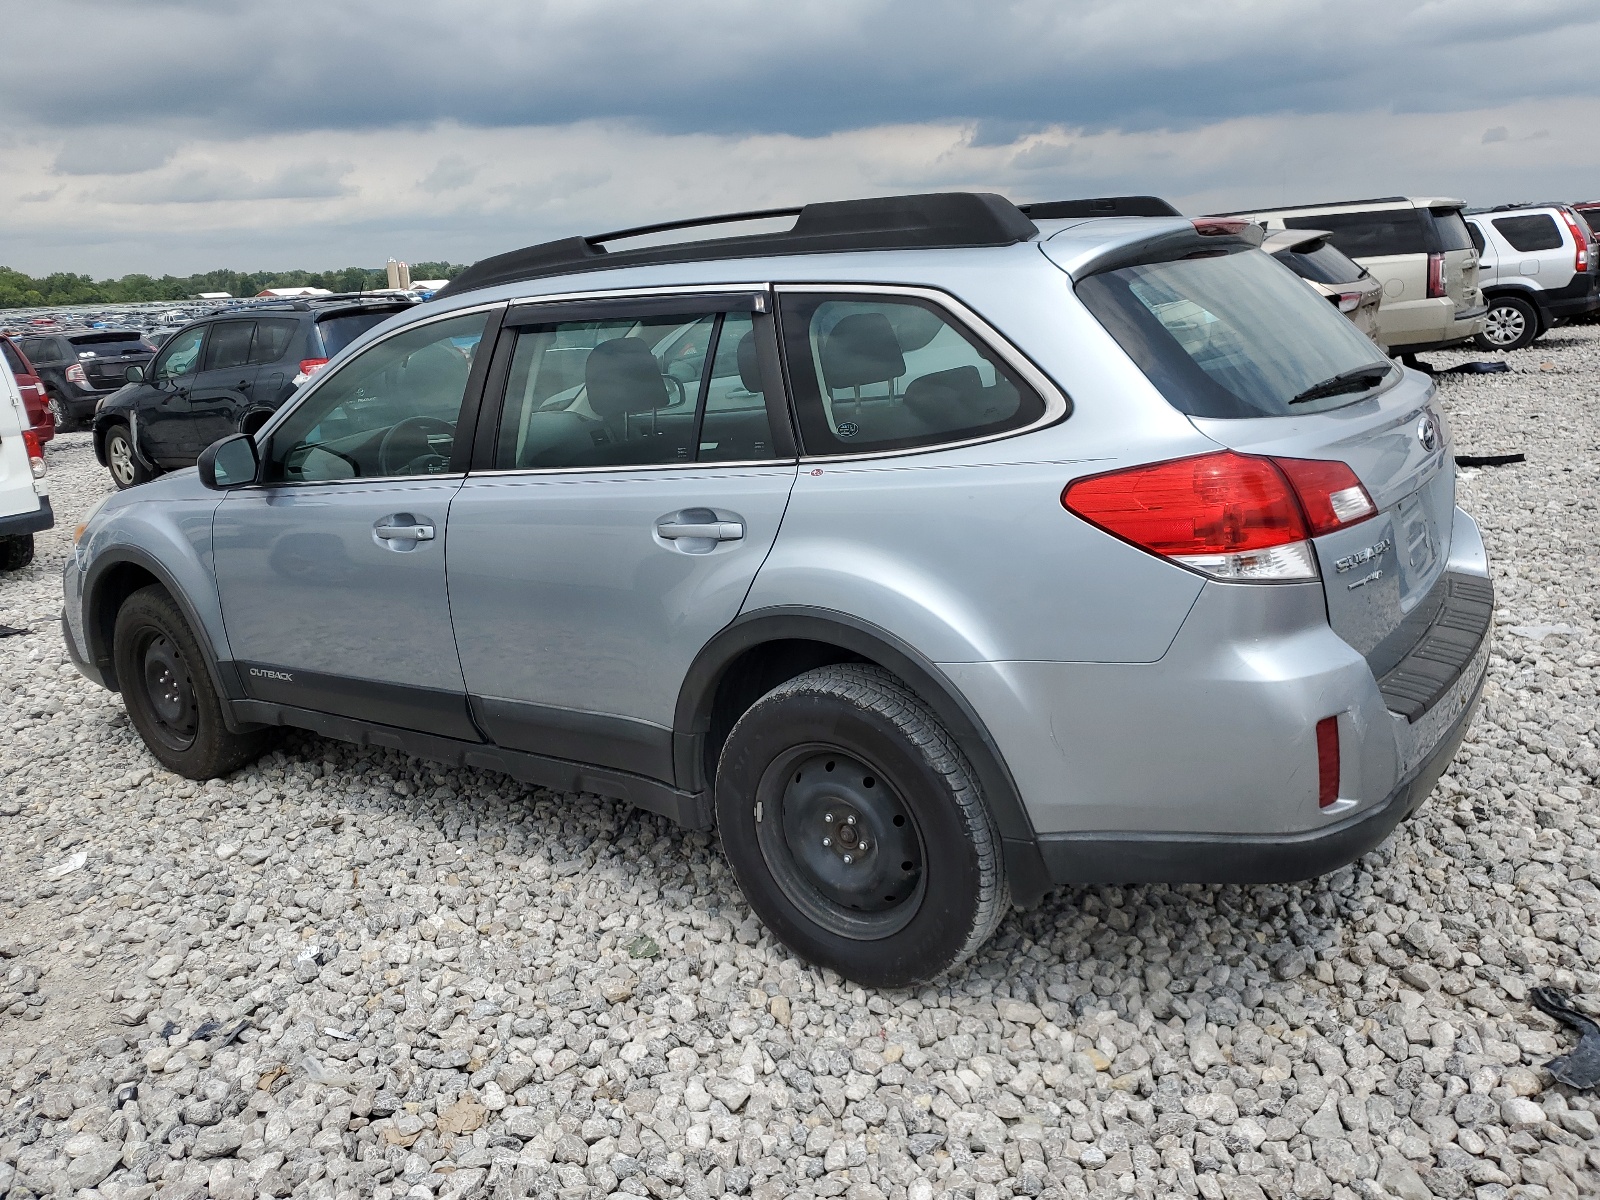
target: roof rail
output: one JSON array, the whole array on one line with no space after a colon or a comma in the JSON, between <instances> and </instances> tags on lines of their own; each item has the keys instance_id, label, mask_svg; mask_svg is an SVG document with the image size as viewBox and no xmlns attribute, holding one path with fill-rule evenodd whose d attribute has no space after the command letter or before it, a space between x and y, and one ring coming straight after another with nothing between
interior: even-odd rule
<instances>
[{"instance_id":1,"label":"roof rail","mask_svg":"<svg viewBox=\"0 0 1600 1200\"><path fill-rule=\"evenodd\" d=\"M1154 217L1179 216L1183 215L1168 202L1156 196L1144 195L1130 195L1080 199L1036 202L1018 206L1021 211L1033 220L1121 216Z\"/></svg>"},{"instance_id":2,"label":"roof rail","mask_svg":"<svg viewBox=\"0 0 1600 1200\"><path fill-rule=\"evenodd\" d=\"M437 294L436 298L491 286L549 276L641 265L846 251L1006 246L1035 238L1038 228L1012 202L996 194L953 192L812 203L798 208L779 208L661 223L585 237L572 237L531 246L478 261ZM790 215L797 217L793 228L784 232L706 239L634 249L607 250L604 243L648 234Z\"/></svg>"}]
</instances>

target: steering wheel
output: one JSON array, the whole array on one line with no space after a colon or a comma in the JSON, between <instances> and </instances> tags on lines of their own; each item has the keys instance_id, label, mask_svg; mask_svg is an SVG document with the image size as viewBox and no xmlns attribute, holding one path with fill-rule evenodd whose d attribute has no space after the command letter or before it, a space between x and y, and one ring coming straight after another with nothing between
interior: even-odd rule
<instances>
[{"instance_id":1,"label":"steering wheel","mask_svg":"<svg viewBox=\"0 0 1600 1200\"><path fill-rule=\"evenodd\" d=\"M380 473L387 476L410 474L432 474L448 467L449 458L432 450L428 439L430 434L441 434L453 437L455 430L454 425L441 419L427 416L413 416L399 421L385 434L378 448L378 462ZM436 463L444 464L440 467L432 467Z\"/></svg>"}]
</instances>

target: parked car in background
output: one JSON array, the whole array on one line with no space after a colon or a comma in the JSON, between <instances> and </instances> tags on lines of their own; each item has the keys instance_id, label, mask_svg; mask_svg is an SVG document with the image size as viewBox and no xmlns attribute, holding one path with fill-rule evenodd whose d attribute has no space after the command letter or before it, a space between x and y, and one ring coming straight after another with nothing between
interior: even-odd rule
<instances>
[{"instance_id":1,"label":"parked car in background","mask_svg":"<svg viewBox=\"0 0 1600 1200\"><path fill-rule=\"evenodd\" d=\"M131 487L165 471L191 465L206 446L230 433L253 432L305 381L351 341L391 316L413 306L414 301L358 296L328 296L260 304L218 314L181 328L168 337L148 367L135 365L121 390L105 399L94 420L94 451L119 488Z\"/></svg>"},{"instance_id":2,"label":"parked car in background","mask_svg":"<svg viewBox=\"0 0 1600 1200\"><path fill-rule=\"evenodd\" d=\"M1591 233L1591 247L1600 239L1600 201L1582 201L1572 205L1573 209L1585 219Z\"/></svg>"},{"instance_id":3,"label":"parked car in background","mask_svg":"<svg viewBox=\"0 0 1600 1200\"><path fill-rule=\"evenodd\" d=\"M1465 343L1483 331L1486 311L1478 285L1478 257L1461 212L1466 202L1457 199L1390 197L1378 199L1259 210L1234 214L1262 224L1271 232L1282 229L1324 229L1330 242L1377 278L1384 292L1379 312L1380 339L1391 353L1406 356Z\"/></svg>"},{"instance_id":4,"label":"parked car in background","mask_svg":"<svg viewBox=\"0 0 1600 1200\"><path fill-rule=\"evenodd\" d=\"M1325 230L1283 230L1268 234L1261 248L1287 266L1333 304L1362 332L1383 348L1379 318L1382 287L1374 276L1331 243Z\"/></svg>"},{"instance_id":5,"label":"parked car in background","mask_svg":"<svg viewBox=\"0 0 1600 1200\"><path fill-rule=\"evenodd\" d=\"M34 558L34 534L52 527L53 515L44 482L46 471L42 438L30 425L21 394L9 365L9 356L0 356L0 570L15 570L27 566Z\"/></svg>"},{"instance_id":6,"label":"parked car in background","mask_svg":"<svg viewBox=\"0 0 1600 1200\"><path fill-rule=\"evenodd\" d=\"M42 443L53 439L55 434L55 417L49 405L43 385L37 374L14 340L0 334L0 356L3 356L17 383L30 425L37 433Z\"/></svg>"},{"instance_id":7,"label":"parked car in background","mask_svg":"<svg viewBox=\"0 0 1600 1200\"><path fill-rule=\"evenodd\" d=\"M1593 234L1584 218L1570 206L1560 203L1501 205L1490 209L1469 210L1466 219L1480 258L1480 281L1488 307L1486 325L1476 344L1487 350L1516 350L1528 345L1556 324L1600 310L1600 256L1595 255Z\"/></svg>"},{"instance_id":8,"label":"parked car in background","mask_svg":"<svg viewBox=\"0 0 1600 1200\"><path fill-rule=\"evenodd\" d=\"M118 390L125 382L129 366L141 366L150 360L154 351L138 331L85 329L26 336L19 341L21 350L34 367L45 390L57 429L66 432L90 423L100 399Z\"/></svg>"},{"instance_id":9,"label":"parked car in background","mask_svg":"<svg viewBox=\"0 0 1600 1200\"><path fill-rule=\"evenodd\" d=\"M1323 299L1259 250L1262 231L1242 220L1026 214L999 196L950 193L807 205L788 232L728 237L715 219L652 228L715 227L709 240L625 249L626 232L540 245L479 262L436 298L351 345L259 429L208 445L198 467L113 496L89 518L64 571L66 648L88 677L120 691L132 724L158 761L190 779L221 776L264 751L273 729L289 725L624 799L720 837L745 900L794 952L860 983L897 988L936 976L980 947L1008 908L1064 883L1299 880L1334 869L1373 848L1421 803L1455 753L1478 701L1488 658L1494 594L1478 526L1456 506L1453 448L1430 380L1391 361Z\"/></svg>"}]
</instances>

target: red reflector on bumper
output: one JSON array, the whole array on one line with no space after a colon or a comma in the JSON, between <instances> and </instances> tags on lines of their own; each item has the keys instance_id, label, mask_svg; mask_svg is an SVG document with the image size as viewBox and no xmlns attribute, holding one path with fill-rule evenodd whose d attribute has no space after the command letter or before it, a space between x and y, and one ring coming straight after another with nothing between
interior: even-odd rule
<instances>
[{"instance_id":1,"label":"red reflector on bumper","mask_svg":"<svg viewBox=\"0 0 1600 1200\"><path fill-rule=\"evenodd\" d=\"M1318 761L1319 808L1327 808L1336 803L1339 798L1340 770L1340 757L1337 717L1327 717L1317 722L1316 733Z\"/></svg>"}]
</instances>

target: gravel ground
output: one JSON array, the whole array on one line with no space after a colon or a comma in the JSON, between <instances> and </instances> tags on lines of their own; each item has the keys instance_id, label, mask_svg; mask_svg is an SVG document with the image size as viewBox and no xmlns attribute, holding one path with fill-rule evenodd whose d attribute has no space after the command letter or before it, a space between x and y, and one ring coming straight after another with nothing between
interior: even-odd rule
<instances>
[{"instance_id":1,"label":"gravel ground","mask_svg":"<svg viewBox=\"0 0 1600 1200\"><path fill-rule=\"evenodd\" d=\"M160 1197L637 1196L1062 1197L1562 1197L1600 1194L1600 1100L1554 1083L1541 1065L1572 1039L1527 1003L1530 985L1549 982L1600 1000L1595 714L1600 328L1558 330L1498 375L1440 379L1460 451L1526 450L1527 464L1463 473L1462 502L1484 522L1502 605L1485 706L1455 766L1419 816L1356 865L1308 886L1088 888L1058 892L1036 911L1011 915L980 957L938 988L873 995L793 960L751 918L711 839L589 796L563 795L303 736L234 778L201 786L167 775L144 753L115 699L75 675L58 642L59 568L74 524L108 486L82 434L59 438L49 456L60 528L42 538L37 566L0 582L0 622L31 631L0 641L0 961L0 1196Z\"/></svg>"}]
</instances>

